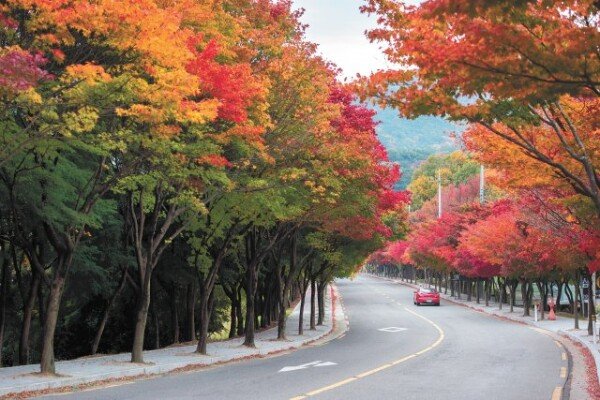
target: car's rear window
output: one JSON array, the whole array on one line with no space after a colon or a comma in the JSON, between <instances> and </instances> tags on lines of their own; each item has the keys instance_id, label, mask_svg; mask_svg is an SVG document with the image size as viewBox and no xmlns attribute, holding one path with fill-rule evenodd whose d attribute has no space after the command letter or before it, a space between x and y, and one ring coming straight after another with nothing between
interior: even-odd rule
<instances>
[{"instance_id":1,"label":"car's rear window","mask_svg":"<svg viewBox=\"0 0 600 400\"><path fill-rule=\"evenodd\" d=\"M437 293L437 291L435 289L421 288L421 292L426 293Z\"/></svg>"}]
</instances>

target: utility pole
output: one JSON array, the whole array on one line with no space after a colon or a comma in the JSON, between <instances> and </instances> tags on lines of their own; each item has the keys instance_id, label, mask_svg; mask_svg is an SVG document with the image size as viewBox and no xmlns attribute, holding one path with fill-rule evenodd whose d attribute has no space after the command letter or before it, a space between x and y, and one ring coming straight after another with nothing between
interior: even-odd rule
<instances>
[{"instance_id":1,"label":"utility pole","mask_svg":"<svg viewBox=\"0 0 600 400\"><path fill-rule=\"evenodd\" d=\"M483 204L485 200L485 169L483 165L483 163L480 168L480 181L479 196L480 204Z\"/></svg>"},{"instance_id":2,"label":"utility pole","mask_svg":"<svg viewBox=\"0 0 600 400\"><path fill-rule=\"evenodd\" d=\"M441 177L441 173L438 169L438 214L438 218L441 218L442 216L442 188Z\"/></svg>"}]
</instances>

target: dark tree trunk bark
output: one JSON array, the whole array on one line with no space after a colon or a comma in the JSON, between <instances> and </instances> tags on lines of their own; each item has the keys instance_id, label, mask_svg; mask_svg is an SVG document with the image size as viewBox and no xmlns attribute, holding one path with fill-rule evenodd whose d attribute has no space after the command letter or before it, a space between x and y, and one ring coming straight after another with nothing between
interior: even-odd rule
<instances>
[{"instance_id":1,"label":"dark tree trunk bark","mask_svg":"<svg viewBox=\"0 0 600 400\"><path fill-rule=\"evenodd\" d=\"M237 313L237 333L238 337L243 335L245 330L244 327L243 311L242 306L242 293L243 285L240 284L237 289L237 302L238 306L236 311Z\"/></svg>"},{"instance_id":2,"label":"dark tree trunk bark","mask_svg":"<svg viewBox=\"0 0 600 400\"><path fill-rule=\"evenodd\" d=\"M126 281L127 274L124 270L119 285L107 303L102 317L98 326L96 330L96 334L92 343L92 347L91 354L93 355L97 354L98 348L107 322L109 317L110 312L117 298L121 292L124 288Z\"/></svg>"},{"instance_id":3,"label":"dark tree trunk bark","mask_svg":"<svg viewBox=\"0 0 600 400\"><path fill-rule=\"evenodd\" d=\"M173 340L173 344L176 344L180 342L180 332L179 319L178 296L179 291L177 285L173 285L170 298L170 307L171 321L171 325Z\"/></svg>"},{"instance_id":4,"label":"dark tree trunk bark","mask_svg":"<svg viewBox=\"0 0 600 400\"><path fill-rule=\"evenodd\" d=\"M522 280L521 283L521 291L523 299L523 316L529 316L531 315L530 311L531 305L531 298L533 290L532 289L532 284L527 280Z\"/></svg>"},{"instance_id":5,"label":"dark tree trunk bark","mask_svg":"<svg viewBox=\"0 0 600 400\"><path fill-rule=\"evenodd\" d=\"M594 305L595 289L596 283L592 281L592 277L590 273L589 274L589 269L585 268L584 273L586 278L589 283L588 292L588 323L587 327L588 335L593 335L593 323L595 316L595 303Z\"/></svg>"},{"instance_id":6,"label":"dark tree trunk bark","mask_svg":"<svg viewBox=\"0 0 600 400\"><path fill-rule=\"evenodd\" d=\"M323 281L319 281L317 286L318 308L318 314L317 325L323 325L325 316L325 312L324 295L326 285Z\"/></svg>"},{"instance_id":7,"label":"dark tree trunk bark","mask_svg":"<svg viewBox=\"0 0 600 400\"><path fill-rule=\"evenodd\" d=\"M138 272L138 278L139 292L131 362L136 363L143 363L143 352L146 326L147 322L151 293L151 281L156 266L162 254L169 244L183 232L187 225L185 221L179 221L179 217L188 209L184 206L168 202L168 194L164 189L161 181L152 191L154 204L150 212L144 206L145 193L142 188L138 189L139 197L129 192L129 210L133 231L134 247Z\"/></svg>"},{"instance_id":8,"label":"dark tree trunk bark","mask_svg":"<svg viewBox=\"0 0 600 400\"><path fill-rule=\"evenodd\" d=\"M246 272L246 305L245 328L245 336L244 345L248 347L255 347L255 294L257 279L257 272L256 270L258 266L253 263L248 266Z\"/></svg>"},{"instance_id":9,"label":"dark tree trunk bark","mask_svg":"<svg viewBox=\"0 0 600 400\"><path fill-rule=\"evenodd\" d=\"M9 295L10 286L9 271L10 257L7 255L4 259L2 265L2 269L0 279L0 367L2 367L3 353L4 336L6 321L6 305L7 299Z\"/></svg>"},{"instance_id":10,"label":"dark tree trunk bark","mask_svg":"<svg viewBox=\"0 0 600 400\"><path fill-rule=\"evenodd\" d=\"M512 280L510 284L510 311L511 313L514 312L514 308L516 293L516 288L518 283L516 280Z\"/></svg>"},{"instance_id":11,"label":"dark tree trunk bark","mask_svg":"<svg viewBox=\"0 0 600 400\"><path fill-rule=\"evenodd\" d=\"M30 335L32 315L38 293L38 288L41 282L41 279L38 272L33 271L31 281L29 294L26 303L24 304L22 325L21 330L19 346L19 365L25 365L29 363Z\"/></svg>"},{"instance_id":12,"label":"dark tree trunk bark","mask_svg":"<svg viewBox=\"0 0 600 400\"><path fill-rule=\"evenodd\" d=\"M308 289L310 285L310 278L306 272L305 276L300 279L300 297L301 299L299 320L298 329L298 334L303 336L304 328L304 310L306 302L306 297Z\"/></svg>"},{"instance_id":13,"label":"dark tree trunk bark","mask_svg":"<svg viewBox=\"0 0 600 400\"><path fill-rule=\"evenodd\" d=\"M467 301L469 301L469 303L472 299L472 281L470 278L466 280L467 290Z\"/></svg>"},{"instance_id":14,"label":"dark tree trunk bark","mask_svg":"<svg viewBox=\"0 0 600 400\"><path fill-rule=\"evenodd\" d=\"M562 298L563 286L563 282L561 281L557 281L556 284L557 284L556 303L556 309L557 311L560 310L560 306Z\"/></svg>"},{"instance_id":15,"label":"dark tree trunk bark","mask_svg":"<svg viewBox=\"0 0 600 400\"><path fill-rule=\"evenodd\" d=\"M192 283L188 284L186 296L186 314L187 312L186 321L186 341L193 341L196 339L195 316L196 292L196 284L195 279Z\"/></svg>"},{"instance_id":16,"label":"dark tree trunk bark","mask_svg":"<svg viewBox=\"0 0 600 400\"><path fill-rule=\"evenodd\" d=\"M207 350L208 334L209 326L214 298L214 290L221 267L230 245L235 227L233 224L223 243L216 249L212 251L213 260L209 270L205 274L199 274L200 278L200 334L196 352L202 354L206 354Z\"/></svg>"},{"instance_id":17,"label":"dark tree trunk bark","mask_svg":"<svg viewBox=\"0 0 600 400\"><path fill-rule=\"evenodd\" d=\"M41 373L46 374L55 374L54 345L54 336L58 320L58 315L64 287L67 274L73 259L73 247L72 243L66 244L69 239L65 237L63 239L64 244L60 246L55 245L55 248L62 247L61 251L57 249L58 257L57 264L48 294L47 305L45 312L43 329L41 359L40 363Z\"/></svg>"},{"instance_id":18,"label":"dark tree trunk bark","mask_svg":"<svg viewBox=\"0 0 600 400\"><path fill-rule=\"evenodd\" d=\"M502 279L503 278L498 278L499 294L499 310L502 310L504 301L505 301L506 287L506 278Z\"/></svg>"},{"instance_id":19,"label":"dark tree trunk bark","mask_svg":"<svg viewBox=\"0 0 600 400\"><path fill-rule=\"evenodd\" d=\"M151 289L151 300L150 305L154 331L154 349L160 349L160 325L158 313L158 309L156 297L157 294L155 289ZM156 282L153 282L153 287L156 287Z\"/></svg>"},{"instance_id":20,"label":"dark tree trunk bark","mask_svg":"<svg viewBox=\"0 0 600 400\"><path fill-rule=\"evenodd\" d=\"M484 288L485 306L488 307L489 307L490 294L490 278L486 278L486 279L484 283Z\"/></svg>"},{"instance_id":21,"label":"dark tree trunk bark","mask_svg":"<svg viewBox=\"0 0 600 400\"><path fill-rule=\"evenodd\" d=\"M444 281L444 294L448 294L448 285L450 276L449 272L448 274L445 274Z\"/></svg>"},{"instance_id":22,"label":"dark tree trunk bark","mask_svg":"<svg viewBox=\"0 0 600 400\"><path fill-rule=\"evenodd\" d=\"M236 333L237 325L237 306L236 302L231 304L230 315L230 325L229 334L228 336L230 339L235 337Z\"/></svg>"},{"instance_id":23,"label":"dark tree trunk bark","mask_svg":"<svg viewBox=\"0 0 600 400\"><path fill-rule=\"evenodd\" d=\"M312 278L310 283L311 291L311 298L310 319L310 330L316 330L316 282L314 278Z\"/></svg>"},{"instance_id":24,"label":"dark tree trunk bark","mask_svg":"<svg viewBox=\"0 0 600 400\"><path fill-rule=\"evenodd\" d=\"M574 315L574 328L576 329L580 329L579 322L579 315L580 293L580 284L579 286L580 279L580 275L578 270L576 273L575 284L575 288L574 305L573 309Z\"/></svg>"},{"instance_id":25,"label":"dark tree trunk bark","mask_svg":"<svg viewBox=\"0 0 600 400\"><path fill-rule=\"evenodd\" d=\"M151 279L149 270L147 271L144 277L137 302L136 319L132 349L131 363L143 363L143 354L145 333L150 302Z\"/></svg>"},{"instance_id":26,"label":"dark tree trunk bark","mask_svg":"<svg viewBox=\"0 0 600 400\"><path fill-rule=\"evenodd\" d=\"M209 304L210 301L209 294L204 292L205 293L201 293L200 300L200 318L200 332L197 346L196 351L197 353L207 355L208 331L210 321Z\"/></svg>"},{"instance_id":27,"label":"dark tree trunk bark","mask_svg":"<svg viewBox=\"0 0 600 400\"><path fill-rule=\"evenodd\" d=\"M540 293L540 305L539 309L540 313L540 319L543 320L545 319L545 305L547 302L547 295L548 297L547 288L547 283L544 279L544 281L537 281L536 284Z\"/></svg>"},{"instance_id":28,"label":"dark tree trunk bark","mask_svg":"<svg viewBox=\"0 0 600 400\"><path fill-rule=\"evenodd\" d=\"M248 347L255 347L255 327L257 322L256 301L258 277L258 270L265 257L270 253L273 247L291 231L283 225L279 225L273 235L269 235L267 240L260 249L259 246L261 240L260 233L255 229L251 230L246 238L246 258L245 279L246 301L245 336L244 345Z\"/></svg>"},{"instance_id":29,"label":"dark tree trunk bark","mask_svg":"<svg viewBox=\"0 0 600 400\"><path fill-rule=\"evenodd\" d=\"M230 322L229 332L228 336L230 339L236 337L237 323L237 306L238 308L237 299L237 293L235 285L231 288L226 285L222 285L224 291L230 302L230 316L229 314Z\"/></svg>"},{"instance_id":30,"label":"dark tree trunk bark","mask_svg":"<svg viewBox=\"0 0 600 400\"><path fill-rule=\"evenodd\" d=\"M305 299L304 295L306 294L301 294L299 315L298 332L299 335L303 335L304 329L304 325L303 327L304 321L304 315Z\"/></svg>"},{"instance_id":31,"label":"dark tree trunk bark","mask_svg":"<svg viewBox=\"0 0 600 400\"><path fill-rule=\"evenodd\" d=\"M280 280L280 284L282 283L284 287L280 287L279 295L278 335L278 339L282 340L286 339L286 329L287 317L286 313L290 295L293 283L305 260L299 261L297 255L297 232L291 235L290 248L290 265L288 273L283 281ZM304 301L303 293L301 301L302 303L301 308L303 311ZM303 319L303 315L301 313L301 319Z\"/></svg>"}]
</instances>

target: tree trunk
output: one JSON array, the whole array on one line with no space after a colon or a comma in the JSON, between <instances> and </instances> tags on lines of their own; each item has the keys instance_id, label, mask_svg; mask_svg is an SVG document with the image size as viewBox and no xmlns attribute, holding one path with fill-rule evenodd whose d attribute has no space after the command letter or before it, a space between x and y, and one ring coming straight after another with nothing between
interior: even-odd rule
<instances>
[{"instance_id":1,"label":"tree trunk","mask_svg":"<svg viewBox=\"0 0 600 400\"><path fill-rule=\"evenodd\" d=\"M150 305L152 318L153 322L154 332L154 349L160 349L160 324L158 314L158 308L156 302L156 291L152 290L151 300ZM155 287L155 285L152 286Z\"/></svg>"},{"instance_id":2,"label":"tree trunk","mask_svg":"<svg viewBox=\"0 0 600 400\"><path fill-rule=\"evenodd\" d=\"M97 354L98 347L109 316L111 310L117 298L123 289L125 285L126 281L126 272L124 271L121 278L119 285L107 303L105 310L104 310L102 318L97 328L95 336L92 345L91 355Z\"/></svg>"},{"instance_id":3,"label":"tree trunk","mask_svg":"<svg viewBox=\"0 0 600 400\"><path fill-rule=\"evenodd\" d=\"M62 237L62 243L58 244L58 239L54 237L55 242L54 246L57 252L57 262L52 279L45 312L42 336L42 346L40 366L41 373L46 374L55 374L54 345L54 337L57 324L60 305L67 274L73 260L73 254L74 248L72 242L66 237ZM43 309L42 304L39 309ZM42 286L38 286L38 291L41 287Z\"/></svg>"},{"instance_id":4,"label":"tree trunk","mask_svg":"<svg viewBox=\"0 0 600 400\"><path fill-rule=\"evenodd\" d=\"M58 276L53 279L50 289L44 323L42 342L42 349L40 365L42 374L55 374L54 345L54 335L56 328L58 318L58 314L65 281L65 277Z\"/></svg>"},{"instance_id":5,"label":"tree trunk","mask_svg":"<svg viewBox=\"0 0 600 400\"><path fill-rule=\"evenodd\" d=\"M242 306L242 293L243 285L240 284L237 289L237 302L238 306L236 311L237 313L237 334L238 336L242 336L245 332Z\"/></svg>"},{"instance_id":6,"label":"tree trunk","mask_svg":"<svg viewBox=\"0 0 600 400\"><path fill-rule=\"evenodd\" d=\"M589 283L588 292L588 324L587 328L588 332L588 335L593 335L593 324L595 313L595 306L594 302L595 292L595 288L596 284L592 281L592 277L590 273L589 274L589 269L586 268L584 272L586 278Z\"/></svg>"},{"instance_id":7,"label":"tree trunk","mask_svg":"<svg viewBox=\"0 0 600 400\"><path fill-rule=\"evenodd\" d=\"M10 283L9 274L9 267L10 259L11 258L7 257L3 260L0 281L0 367L3 367L2 360L2 353L4 341L4 336L6 321L6 301L9 294L9 281Z\"/></svg>"},{"instance_id":8,"label":"tree trunk","mask_svg":"<svg viewBox=\"0 0 600 400\"><path fill-rule=\"evenodd\" d=\"M538 281L537 280L536 285L540 294L540 320L544 320L545 318L545 305L547 302L547 282L543 281L542 282Z\"/></svg>"},{"instance_id":9,"label":"tree trunk","mask_svg":"<svg viewBox=\"0 0 600 400\"><path fill-rule=\"evenodd\" d=\"M171 325L173 340L173 344L176 344L180 342L180 333L179 318L178 297L178 287L174 284L171 293L170 305L171 321Z\"/></svg>"},{"instance_id":10,"label":"tree trunk","mask_svg":"<svg viewBox=\"0 0 600 400\"><path fill-rule=\"evenodd\" d=\"M230 320L230 324L228 336L230 339L235 337L237 328L237 306L238 308L237 299L237 290L234 284L234 286L230 288L228 285L222 285L223 289L230 302L230 314L229 316Z\"/></svg>"},{"instance_id":11,"label":"tree trunk","mask_svg":"<svg viewBox=\"0 0 600 400\"><path fill-rule=\"evenodd\" d=\"M196 350L197 353L205 355L207 354L208 332L210 320L210 305L212 293L212 290L209 294L207 290L202 290L200 297L200 317L199 315L200 323L200 329L197 347Z\"/></svg>"},{"instance_id":12,"label":"tree trunk","mask_svg":"<svg viewBox=\"0 0 600 400\"><path fill-rule=\"evenodd\" d=\"M472 292L473 284L471 279L469 278L466 283L467 283L467 289L468 287L467 294L467 301L469 301L469 303L472 299Z\"/></svg>"},{"instance_id":13,"label":"tree trunk","mask_svg":"<svg viewBox=\"0 0 600 400\"><path fill-rule=\"evenodd\" d=\"M187 314L186 321L186 341L193 341L196 339L195 318L196 289L196 285L195 280L189 284L188 284L186 296L186 310Z\"/></svg>"},{"instance_id":14,"label":"tree trunk","mask_svg":"<svg viewBox=\"0 0 600 400\"><path fill-rule=\"evenodd\" d=\"M490 294L490 279L488 278L486 278L484 284L484 290L485 306L488 307L489 307Z\"/></svg>"},{"instance_id":15,"label":"tree trunk","mask_svg":"<svg viewBox=\"0 0 600 400\"><path fill-rule=\"evenodd\" d=\"M516 294L517 281L511 281L510 286L510 311L511 313L514 312L514 306L515 302Z\"/></svg>"},{"instance_id":16,"label":"tree trunk","mask_svg":"<svg viewBox=\"0 0 600 400\"><path fill-rule=\"evenodd\" d=\"M580 278L579 271L576 272L575 284L574 305L573 309L574 317L574 328L576 329L580 329L579 324L579 314L580 292L580 288L579 284Z\"/></svg>"},{"instance_id":17,"label":"tree trunk","mask_svg":"<svg viewBox=\"0 0 600 400\"><path fill-rule=\"evenodd\" d=\"M310 282L311 294L311 298L310 319L310 330L316 330L316 281L313 277Z\"/></svg>"},{"instance_id":18,"label":"tree trunk","mask_svg":"<svg viewBox=\"0 0 600 400\"><path fill-rule=\"evenodd\" d=\"M557 281L556 284L557 284L556 303L556 309L557 311L560 310L560 306L562 298L563 284L562 280L561 282Z\"/></svg>"},{"instance_id":19,"label":"tree trunk","mask_svg":"<svg viewBox=\"0 0 600 400\"><path fill-rule=\"evenodd\" d=\"M305 298L306 292L305 292L301 294L301 295L299 315L298 332L299 335L303 335L304 312L305 302Z\"/></svg>"},{"instance_id":20,"label":"tree trunk","mask_svg":"<svg viewBox=\"0 0 600 400\"><path fill-rule=\"evenodd\" d=\"M320 281L317 286L318 311L318 314L317 325L323 325L325 316L325 312L324 295L326 285L325 283Z\"/></svg>"},{"instance_id":21,"label":"tree trunk","mask_svg":"<svg viewBox=\"0 0 600 400\"><path fill-rule=\"evenodd\" d=\"M30 286L30 291L26 302L23 309L23 316L19 346L19 365L25 365L29 363L29 340L31 327L31 323L33 311L38 292L38 286L40 285L41 279L39 273L33 270Z\"/></svg>"},{"instance_id":22,"label":"tree trunk","mask_svg":"<svg viewBox=\"0 0 600 400\"><path fill-rule=\"evenodd\" d=\"M521 280L521 291L523 306L523 316L530 316L530 311L529 296L528 292L529 288L529 282L526 280Z\"/></svg>"},{"instance_id":23,"label":"tree trunk","mask_svg":"<svg viewBox=\"0 0 600 400\"><path fill-rule=\"evenodd\" d=\"M151 278L150 273L147 269L143 280L143 284L140 288L139 297L137 303L136 320L132 350L131 363L144 363L143 354L145 333L150 302Z\"/></svg>"},{"instance_id":24,"label":"tree trunk","mask_svg":"<svg viewBox=\"0 0 600 400\"><path fill-rule=\"evenodd\" d=\"M499 280L503 278L498 278L499 288L499 310L502 310L504 301L505 301L506 287L506 278L503 279L501 285Z\"/></svg>"},{"instance_id":25,"label":"tree trunk","mask_svg":"<svg viewBox=\"0 0 600 400\"><path fill-rule=\"evenodd\" d=\"M247 267L246 274L246 305L245 328L245 335L244 346L255 348L255 290L257 282L257 266L252 263Z\"/></svg>"},{"instance_id":26,"label":"tree trunk","mask_svg":"<svg viewBox=\"0 0 600 400\"><path fill-rule=\"evenodd\" d=\"M446 273L448 274L445 274L444 285L444 294L448 295L448 286L450 277L450 273Z\"/></svg>"},{"instance_id":27,"label":"tree trunk","mask_svg":"<svg viewBox=\"0 0 600 400\"><path fill-rule=\"evenodd\" d=\"M237 304L234 302L231 303L230 314L230 323L229 334L228 336L230 339L235 337L237 328Z\"/></svg>"}]
</instances>

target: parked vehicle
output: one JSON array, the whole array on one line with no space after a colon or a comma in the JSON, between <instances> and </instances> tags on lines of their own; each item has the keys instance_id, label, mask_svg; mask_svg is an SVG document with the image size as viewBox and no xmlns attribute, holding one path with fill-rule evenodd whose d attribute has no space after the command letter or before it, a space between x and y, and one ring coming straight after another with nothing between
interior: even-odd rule
<instances>
[{"instance_id":1,"label":"parked vehicle","mask_svg":"<svg viewBox=\"0 0 600 400\"><path fill-rule=\"evenodd\" d=\"M440 294L435 289L427 288L420 288L414 292L414 297L413 301L415 305L419 306L422 304L429 304L439 306L440 304Z\"/></svg>"}]
</instances>

